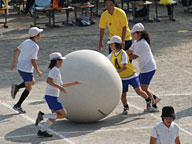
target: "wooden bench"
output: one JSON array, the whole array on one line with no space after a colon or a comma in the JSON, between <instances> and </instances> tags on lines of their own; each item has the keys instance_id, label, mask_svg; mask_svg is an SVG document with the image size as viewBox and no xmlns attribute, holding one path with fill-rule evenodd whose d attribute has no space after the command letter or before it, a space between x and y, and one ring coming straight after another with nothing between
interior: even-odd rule
<instances>
[{"instance_id":1,"label":"wooden bench","mask_svg":"<svg viewBox=\"0 0 192 144\"><path fill-rule=\"evenodd\" d=\"M92 19L93 11L94 10L92 10L95 6L91 4L86 4L88 5L80 5L74 6L75 11L74 9L75 15L75 21L77 24L77 13L78 9L82 10L83 9L90 9L90 14L89 19L91 20Z\"/></svg>"},{"instance_id":2,"label":"wooden bench","mask_svg":"<svg viewBox=\"0 0 192 144\"><path fill-rule=\"evenodd\" d=\"M54 7L53 16L53 25L56 26L55 24L57 23L68 24L69 24L69 12L72 11L73 8L69 6L65 7L61 8L63 7L55 8ZM66 11L66 20L56 21L55 18L56 11Z\"/></svg>"},{"instance_id":3,"label":"wooden bench","mask_svg":"<svg viewBox=\"0 0 192 144\"><path fill-rule=\"evenodd\" d=\"M177 20L173 18L174 16L173 15L174 9L174 5L176 5L176 2L174 1L169 5L165 5L166 6L170 6L170 11L171 9L170 13L172 14L168 15L169 14L165 15L160 15L159 17L158 10L158 6L163 5L163 3L162 5L159 1L155 1L155 7L156 17L154 19L156 22L160 22L159 18L161 18L168 17L171 21L175 21Z\"/></svg>"},{"instance_id":4,"label":"wooden bench","mask_svg":"<svg viewBox=\"0 0 192 144\"><path fill-rule=\"evenodd\" d=\"M44 9L36 9L35 8L33 17L34 19L34 25L31 26L37 26L39 24L44 24L49 27L55 26L51 24L52 19L51 21L52 18L53 20L53 13L54 9L52 8L46 8ZM48 18L48 22L37 22L37 19L39 19L37 13L39 13L40 11L41 13L44 12L44 13L48 12L48 16L47 14Z\"/></svg>"},{"instance_id":5,"label":"wooden bench","mask_svg":"<svg viewBox=\"0 0 192 144\"><path fill-rule=\"evenodd\" d=\"M133 11L132 10L132 8L130 8L130 5L132 0L121 0L121 7L124 11L129 12ZM127 5L127 9L124 9L124 3L128 4Z\"/></svg>"},{"instance_id":6,"label":"wooden bench","mask_svg":"<svg viewBox=\"0 0 192 144\"><path fill-rule=\"evenodd\" d=\"M188 8L184 9L184 12L189 13L191 13L192 11L191 12L192 8L190 5L190 0L187 0L187 6L186 7Z\"/></svg>"},{"instance_id":7,"label":"wooden bench","mask_svg":"<svg viewBox=\"0 0 192 144\"><path fill-rule=\"evenodd\" d=\"M131 1L132 7L132 13L133 19L129 21L133 22L137 22L139 20L140 22L140 20L148 22L153 22L153 20L150 20L149 17L150 6L152 5L152 2L148 1L143 1L145 2L141 1ZM135 12L136 6L141 6L146 8L146 15L145 16L137 17L136 16L136 10Z\"/></svg>"},{"instance_id":8,"label":"wooden bench","mask_svg":"<svg viewBox=\"0 0 192 144\"><path fill-rule=\"evenodd\" d=\"M21 6L22 4L22 8L24 11L24 7L25 1L23 0L10 0L10 1L9 5L13 7L14 8L8 10L16 10L19 15L21 12Z\"/></svg>"},{"instance_id":9,"label":"wooden bench","mask_svg":"<svg viewBox=\"0 0 192 144\"><path fill-rule=\"evenodd\" d=\"M0 22L0 24L4 24L4 28L8 28L7 21L7 7L2 7L1 9L0 7L0 12L1 10L4 14L4 17L5 21L4 22ZM1 15L1 14L0 13L0 15Z\"/></svg>"}]
</instances>

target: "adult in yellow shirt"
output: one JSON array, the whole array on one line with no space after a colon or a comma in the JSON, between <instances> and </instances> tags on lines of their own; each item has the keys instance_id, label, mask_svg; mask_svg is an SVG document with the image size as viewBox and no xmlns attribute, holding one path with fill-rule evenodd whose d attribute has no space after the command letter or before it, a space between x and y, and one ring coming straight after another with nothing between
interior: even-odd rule
<instances>
[{"instance_id":1,"label":"adult in yellow shirt","mask_svg":"<svg viewBox=\"0 0 192 144\"><path fill-rule=\"evenodd\" d=\"M124 50L128 50L132 43L132 38L130 32L130 28L129 30L127 18L125 13L122 9L115 7L116 1L114 0L104 0L106 9L103 13L100 19L100 25L99 23L100 31L100 35L99 50L102 51L103 49L103 38L105 33L105 29L107 25L109 32L109 39L110 41L111 37L116 35L121 37L122 41L122 48L123 46ZM109 54L111 51L109 47L109 49Z\"/></svg>"}]
</instances>

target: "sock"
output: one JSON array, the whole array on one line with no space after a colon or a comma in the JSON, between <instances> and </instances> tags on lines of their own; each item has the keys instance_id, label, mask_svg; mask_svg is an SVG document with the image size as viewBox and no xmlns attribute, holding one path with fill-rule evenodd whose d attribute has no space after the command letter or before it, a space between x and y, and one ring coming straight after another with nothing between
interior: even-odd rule
<instances>
[{"instance_id":1,"label":"sock","mask_svg":"<svg viewBox=\"0 0 192 144\"><path fill-rule=\"evenodd\" d=\"M47 118L56 119L57 117L57 113L47 113L49 114L45 114L44 113L43 118Z\"/></svg>"},{"instance_id":2,"label":"sock","mask_svg":"<svg viewBox=\"0 0 192 144\"><path fill-rule=\"evenodd\" d=\"M23 102L27 97L29 95L29 91L25 89L22 94L19 100L16 105L20 107Z\"/></svg>"},{"instance_id":3,"label":"sock","mask_svg":"<svg viewBox=\"0 0 192 144\"><path fill-rule=\"evenodd\" d=\"M145 100L147 104L151 104L151 99L149 97L146 99Z\"/></svg>"},{"instance_id":4,"label":"sock","mask_svg":"<svg viewBox=\"0 0 192 144\"><path fill-rule=\"evenodd\" d=\"M50 127L53 123L48 119L45 123L40 130L43 132L47 130L49 126Z\"/></svg>"},{"instance_id":5,"label":"sock","mask_svg":"<svg viewBox=\"0 0 192 144\"><path fill-rule=\"evenodd\" d=\"M149 98L145 99L147 103L148 102L152 100L148 97Z\"/></svg>"},{"instance_id":6,"label":"sock","mask_svg":"<svg viewBox=\"0 0 192 144\"><path fill-rule=\"evenodd\" d=\"M130 110L129 109L129 107L127 103L125 106L124 104L124 111Z\"/></svg>"},{"instance_id":7,"label":"sock","mask_svg":"<svg viewBox=\"0 0 192 144\"><path fill-rule=\"evenodd\" d=\"M25 83L23 81L21 84L17 85L16 86L17 89L24 88L25 87Z\"/></svg>"},{"instance_id":8,"label":"sock","mask_svg":"<svg viewBox=\"0 0 192 144\"><path fill-rule=\"evenodd\" d=\"M156 95L153 95L154 99L158 98L156 96Z\"/></svg>"},{"instance_id":9,"label":"sock","mask_svg":"<svg viewBox=\"0 0 192 144\"><path fill-rule=\"evenodd\" d=\"M123 108L128 108L128 104L127 104L123 106L125 107Z\"/></svg>"},{"instance_id":10,"label":"sock","mask_svg":"<svg viewBox=\"0 0 192 144\"><path fill-rule=\"evenodd\" d=\"M155 108L157 108L157 105L155 104L151 105Z\"/></svg>"}]
</instances>

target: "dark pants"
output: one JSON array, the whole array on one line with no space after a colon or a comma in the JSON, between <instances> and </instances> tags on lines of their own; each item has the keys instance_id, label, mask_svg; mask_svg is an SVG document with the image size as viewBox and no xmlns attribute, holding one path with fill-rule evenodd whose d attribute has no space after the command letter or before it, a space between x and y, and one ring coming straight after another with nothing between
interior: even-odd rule
<instances>
[{"instance_id":1,"label":"dark pants","mask_svg":"<svg viewBox=\"0 0 192 144\"><path fill-rule=\"evenodd\" d=\"M171 5L166 5L168 12L168 16L173 15L173 12L171 8Z\"/></svg>"},{"instance_id":2,"label":"dark pants","mask_svg":"<svg viewBox=\"0 0 192 144\"><path fill-rule=\"evenodd\" d=\"M35 2L35 0L27 0L26 4L25 13L27 14L28 13L30 9L33 5Z\"/></svg>"}]
</instances>

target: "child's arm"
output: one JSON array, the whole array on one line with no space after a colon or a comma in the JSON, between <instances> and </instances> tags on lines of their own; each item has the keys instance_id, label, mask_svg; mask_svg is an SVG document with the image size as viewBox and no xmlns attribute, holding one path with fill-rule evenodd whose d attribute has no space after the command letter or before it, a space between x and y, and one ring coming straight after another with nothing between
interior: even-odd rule
<instances>
[{"instance_id":1,"label":"child's arm","mask_svg":"<svg viewBox=\"0 0 192 144\"><path fill-rule=\"evenodd\" d=\"M128 55L130 60L136 59L140 56L134 55L130 55L132 54Z\"/></svg>"},{"instance_id":2,"label":"child's arm","mask_svg":"<svg viewBox=\"0 0 192 144\"><path fill-rule=\"evenodd\" d=\"M157 139L158 138L155 138L151 136L150 139L150 144L155 144L155 143Z\"/></svg>"},{"instance_id":3,"label":"child's arm","mask_svg":"<svg viewBox=\"0 0 192 144\"><path fill-rule=\"evenodd\" d=\"M10 66L10 69L13 70L17 62L18 55L20 52L20 50L18 48L14 50L13 62L12 63Z\"/></svg>"},{"instance_id":4,"label":"child's arm","mask_svg":"<svg viewBox=\"0 0 192 144\"><path fill-rule=\"evenodd\" d=\"M133 50L129 49L127 50L126 51L128 55L129 55L134 52Z\"/></svg>"},{"instance_id":5,"label":"child's arm","mask_svg":"<svg viewBox=\"0 0 192 144\"><path fill-rule=\"evenodd\" d=\"M123 67L116 71L119 73L125 70L126 68L127 70L128 64L123 64Z\"/></svg>"},{"instance_id":6,"label":"child's arm","mask_svg":"<svg viewBox=\"0 0 192 144\"><path fill-rule=\"evenodd\" d=\"M54 83L52 78L48 77L46 81L48 84L56 88L60 89L61 92L66 93L67 93L66 89L62 86L58 85Z\"/></svg>"},{"instance_id":7,"label":"child's arm","mask_svg":"<svg viewBox=\"0 0 192 144\"><path fill-rule=\"evenodd\" d=\"M37 67L36 59L31 59L31 62L34 68L40 77L44 74L40 71L39 70L38 65Z\"/></svg>"},{"instance_id":8,"label":"child's arm","mask_svg":"<svg viewBox=\"0 0 192 144\"><path fill-rule=\"evenodd\" d=\"M64 87L73 86L71 85L80 84L82 83L79 81L73 81L75 82L68 83L64 83L63 86Z\"/></svg>"},{"instance_id":9,"label":"child's arm","mask_svg":"<svg viewBox=\"0 0 192 144\"><path fill-rule=\"evenodd\" d=\"M178 135L175 140L175 144L181 144L180 141L180 139Z\"/></svg>"}]
</instances>

